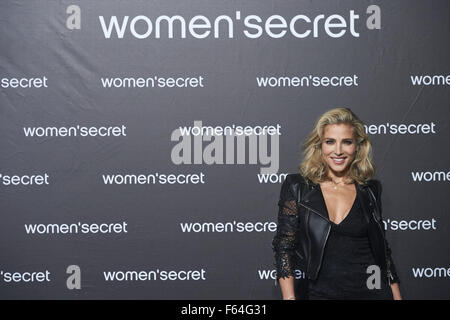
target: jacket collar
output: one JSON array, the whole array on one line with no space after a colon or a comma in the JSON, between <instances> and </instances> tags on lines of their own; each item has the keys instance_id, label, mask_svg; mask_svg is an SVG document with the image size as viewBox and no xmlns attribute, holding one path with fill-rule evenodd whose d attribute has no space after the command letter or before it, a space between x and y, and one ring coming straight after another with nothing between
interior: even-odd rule
<instances>
[{"instance_id":1,"label":"jacket collar","mask_svg":"<svg viewBox=\"0 0 450 320\"><path fill-rule=\"evenodd\" d=\"M326 205L320 185L309 181L309 188L305 188L307 189L299 204L307 208L326 219L329 220L329 217ZM355 182L357 194L357 198L360 202L360 204L366 216L368 216L370 200L367 193L367 185L361 185Z\"/></svg>"}]
</instances>

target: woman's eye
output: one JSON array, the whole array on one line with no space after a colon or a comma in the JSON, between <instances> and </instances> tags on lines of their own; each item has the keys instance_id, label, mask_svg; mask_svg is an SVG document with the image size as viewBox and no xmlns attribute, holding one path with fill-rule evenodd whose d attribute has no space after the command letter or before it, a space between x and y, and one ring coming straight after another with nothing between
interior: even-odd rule
<instances>
[{"instance_id":1,"label":"woman's eye","mask_svg":"<svg viewBox=\"0 0 450 320\"><path fill-rule=\"evenodd\" d=\"M342 143L349 145L350 145L354 142L348 140L346 141L345 141ZM328 140L324 142L327 144L332 144L335 142L331 140Z\"/></svg>"}]
</instances>

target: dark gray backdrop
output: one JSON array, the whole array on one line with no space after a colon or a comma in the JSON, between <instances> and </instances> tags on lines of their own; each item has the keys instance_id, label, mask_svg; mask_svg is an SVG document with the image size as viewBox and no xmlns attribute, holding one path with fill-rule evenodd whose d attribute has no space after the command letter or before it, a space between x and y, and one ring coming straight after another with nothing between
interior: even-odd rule
<instances>
[{"instance_id":1,"label":"dark gray backdrop","mask_svg":"<svg viewBox=\"0 0 450 320\"><path fill-rule=\"evenodd\" d=\"M279 287L275 285L271 241L276 220L278 195L284 174L296 172L301 157L300 145L321 113L333 107L350 107L368 126L393 125L429 125L418 133L371 133L377 176L383 184L383 206L388 236L401 280L401 290L405 299L450 299L448 132L449 126L449 6L447 1L191 1L35 1L1 1L0 6L0 75L1 79L0 112L0 299L280 299ZM270 182L260 183L261 168L267 167L259 157L256 164L249 161L250 147L243 165L234 160L231 164L183 163L178 165L171 154L178 142L170 137L179 126L193 126L195 120L211 126L278 126L280 135L269 136L273 164L280 159ZM300 13L310 18L339 14L347 20L346 34L336 39L326 34L322 19L318 24L318 37L297 38L288 32L283 38L272 38L265 33L256 40L244 35L244 17L257 14L263 21L276 14L288 21ZM112 15L121 21L126 14L130 20L142 14L155 24L157 17L181 15L187 22L185 39L175 27L173 40L167 37L167 25L162 26L160 39L155 37L155 28L147 39L137 39L127 27L123 38L106 38L98 16L103 16L108 24ZM105 88L100 78L151 77L202 77L203 87ZM257 77L311 77L357 76L356 86L258 86ZM200 175L205 183L105 184L104 174L153 174ZM189 34L188 21L199 14L212 21L221 15L229 15L234 23L233 38L222 28L218 39L212 35L200 40ZM62 128L77 127L117 127L116 136L64 136ZM373 3L380 8L381 29L368 29L366 9ZM72 13L65 10L72 4L80 7L80 29L69 29L66 24ZM63 229L73 224L86 224L94 229L86 233ZM352 36L349 25L350 10L359 15L354 27L359 36ZM115 231L93 232L96 225L117 223ZM38 134L50 126L59 129L60 136ZM295 25L299 33L313 26L302 20ZM15 79L41 78L29 87L24 79L22 88ZM136 22L136 33L145 34L145 21ZM116 272L115 281L105 279L106 272ZM31 185L27 181L33 174L42 176ZM141 278L123 279L128 270L128 276L139 274ZM66 268L75 265L80 269L76 274ZM236 10L243 18L236 20ZM259 140L258 151L265 141ZM238 227L246 224L247 232Z\"/></svg>"}]
</instances>

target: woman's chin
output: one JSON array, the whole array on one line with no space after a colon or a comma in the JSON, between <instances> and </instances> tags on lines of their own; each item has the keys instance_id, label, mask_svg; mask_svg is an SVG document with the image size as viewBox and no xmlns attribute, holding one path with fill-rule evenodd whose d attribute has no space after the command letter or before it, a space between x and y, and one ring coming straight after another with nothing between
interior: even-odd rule
<instances>
[{"instance_id":1,"label":"woman's chin","mask_svg":"<svg viewBox=\"0 0 450 320\"><path fill-rule=\"evenodd\" d=\"M329 165L329 168L334 174L341 175L347 172L348 171L348 167L341 166Z\"/></svg>"}]
</instances>

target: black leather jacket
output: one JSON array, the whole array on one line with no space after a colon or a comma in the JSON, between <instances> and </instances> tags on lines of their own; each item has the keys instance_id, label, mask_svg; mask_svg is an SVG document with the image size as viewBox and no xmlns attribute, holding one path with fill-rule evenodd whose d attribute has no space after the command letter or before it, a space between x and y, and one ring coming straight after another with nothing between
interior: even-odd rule
<instances>
[{"instance_id":1,"label":"black leather jacket","mask_svg":"<svg viewBox=\"0 0 450 320\"><path fill-rule=\"evenodd\" d=\"M272 245L275 256L275 264L277 271L277 279L295 275L295 267L299 266L308 279L316 279L322 263L323 253L331 227L331 223L328 217L325 201L318 185L298 174L289 174L282 185L280 194L277 231L273 239ZM382 222L381 209L381 183L377 180L370 180L364 186L356 183L356 187L362 208L368 224L368 236L376 263L380 268L383 275L387 277L389 284L399 282L394 263L391 256L391 251L385 237L385 233Z\"/></svg>"}]
</instances>

